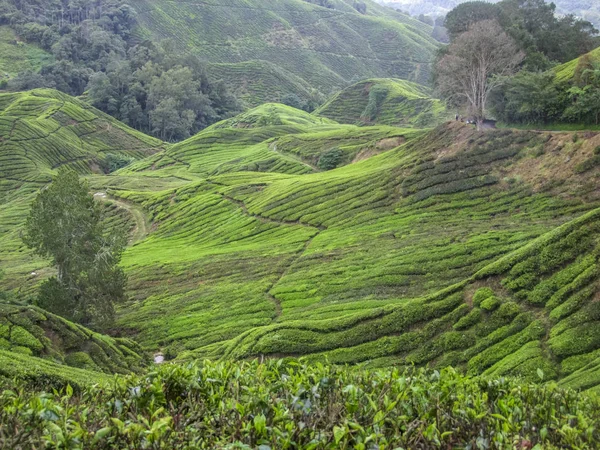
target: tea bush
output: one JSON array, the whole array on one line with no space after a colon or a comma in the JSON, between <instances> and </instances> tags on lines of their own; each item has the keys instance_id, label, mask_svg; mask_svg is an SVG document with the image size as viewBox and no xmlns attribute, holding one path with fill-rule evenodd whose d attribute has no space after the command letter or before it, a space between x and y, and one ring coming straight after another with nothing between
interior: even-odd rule
<instances>
[{"instance_id":1,"label":"tea bush","mask_svg":"<svg viewBox=\"0 0 600 450\"><path fill-rule=\"evenodd\" d=\"M296 360L270 360L266 362L214 363L208 362L186 366L164 365L143 375L115 377L112 381L74 391L70 386L50 392L26 389L20 384L5 384L0 399L0 447L13 449L30 448L108 449L216 448L231 449L305 449L484 448L507 449L521 448L550 449L596 448L600 443L600 400L597 396L560 388L552 383L541 385L500 377L466 378L450 368L441 371L388 369L370 370L321 364L310 365Z\"/></svg>"}]
</instances>

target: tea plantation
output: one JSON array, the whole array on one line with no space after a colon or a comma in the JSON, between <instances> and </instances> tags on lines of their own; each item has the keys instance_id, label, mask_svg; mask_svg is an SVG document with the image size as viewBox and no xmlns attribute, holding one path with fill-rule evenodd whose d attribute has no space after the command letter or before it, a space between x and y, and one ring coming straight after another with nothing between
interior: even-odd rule
<instances>
[{"instance_id":1,"label":"tea plantation","mask_svg":"<svg viewBox=\"0 0 600 450\"><path fill-rule=\"evenodd\" d=\"M33 391L19 383L0 394L0 446L13 449L36 448L106 449L175 448L248 449L315 449L474 448L519 449L597 448L600 439L596 426L599 419L599 398L592 394L584 396L551 383L543 386L506 379L468 379L449 368L442 371L369 370L342 368L331 365L307 365L293 361L207 363L189 366L165 365L143 376L119 377L92 387L71 387L48 394Z\"/></svg>"},{"instance_id":2,"label":"tea plantation","mask_svg":"<svg viewBox=\"0 0 600 450\"><path fill-rule=\"evenodd\" d=\"M341 123L347 123L363 125L375 123L398 126L411 126L424 127L436 125L449 118L446 108L440 100L432 98L428 89L421 85L402 80L390 79L372 79L359 82L338 93L318 109L315 114L335 120Z\"/></svg>"},{"instance_id":3,"label":"tea plantation","mask_svg":"<svg viewBox=\"0 0 600 450\"><path fill-rule=\"evenodd\" d=\"M470 125L450 122L428 129L377 124L366 126L321 112L310 114L279 104L265 104L210 127L186 141L169 146L138 133L67 96L47 89L28 93L0 95L0 124L6 124L0 145L0 269L5 272L0 287L5 296L0 311L0 377L7 390L0 397L0 421L14 432L0 431L0 444L10 448L31 448L28 442L73 448L259 448L466 448L577 448L595 448L598 444L597 392L600 387L599 241L600 201L598 160L600 134L503 130L478 131ZM118 305L117 325L104 336L27 305L41 280L53 274L48 262L31 255L21 242L19 233L34 195L65 164L79 172L105 207L107 222L130 232L130 243L121 263L129 278L127 302ZM103 156L120 152L135 160L109 175L99 170ZM160 351L172 365L145 369L147 355ZM68 385L75 389L42 394L48 388ZM109 373L139 373L110 379Z\"/></svg>"},{"instance_id":4,"label":"tea plantation","mask_svg":"<svg viewBox=\"0 0 600 450\"><path fill-rule=\"evenodd\" d=\"M394 10L382 7L369 0L363 2L367 11L360 11L355 1L331 0L326 2L328 7L319 6L317 1L293 0L220 0L175 2L164 0L131 0L130 4L137 12L139 39L161 40L167 38L172 40L179 50L188 50L209 63L208 72L213 78L225 80L231 89L252 107L270 101L280 101L285 94L294 93L306 99L314 89L326 94L345 86L350 82L372 77L395 77L424 83L428 81L432 57L438 45L430 35L430 27Z\"/></svg>"}]
</instances>

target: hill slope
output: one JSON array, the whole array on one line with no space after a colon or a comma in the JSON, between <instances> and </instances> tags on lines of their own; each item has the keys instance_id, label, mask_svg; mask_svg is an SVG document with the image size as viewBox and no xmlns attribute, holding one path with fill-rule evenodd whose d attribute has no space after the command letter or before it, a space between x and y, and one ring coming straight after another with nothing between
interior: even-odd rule
<instances>
[{"instance_id":1,"label":"hill slope","mask_svg":"<svg viewBox=\"0 0 600 450\"><path fill-rule=\"evenodd\" d=\"M558 379L567 386L585 389L600 386L598 311L600 203L597 150L600 134L549 133L507 130L478 131L462 123L448 123L426 133L390 127L360 127L339 124L280 105L267 105L216 125L194 137L140 161L110 176L89 176L92 187L129 206L147 225L139 240L127 250L122 263L129 276L130 301L119 308L119 328L127 330L148 350L163 350L170 359L301 356L344 363L368 363L372 365L454 365L471 374L518 375L537 380L539 368L547 379ZM19 270L9 267L13 289L27 291L37 283L26 275L26 252L6 245L5 253ZM318 165L335 146L345 158L334 171ZM14 210L13 222L5 228L13 235L23 217Z\"/></svg>"},{"instance_id":2,"label":"hill slope","mask_svg":"<svg viewBox=\"0 0 600 450\"><path fill-rule=\"evenodd\" d=\"M156 152L162 147L162 142L135 131L96 109L72 97L51 89L40 89L25 93L0 94L0 191L2 186L17 186L25 182L47 183L53 171L60 167L70 167L82 173L91 173L94 168L98 171L98 163L104 153L119 153L136 159Z\"/></svg>"},{"instance_id":3,"label":"hill slope","mask_svg":"<svg viewBox=\"0 0 600 450\"><path fill-rule=\"evenodd\" d=\"M116 339L97 333L33 306L22 306L0 303L0 379L19 377L38 384L50 383L60 385L66 382L79 385L87 385L109 380L105 374L119 373L123 374L141 370L145 363L141 350L136 343L128 339Z\"/></svg>"},{"instance_id":4,"label":"hill slope","mask_svg":"<svg viewBox=\"0 0 600 450\"><path fill-rule=\"evenodd\" d=\"M444 120L446 114L444 105L441 101L432 98L425 87L404 80L386 79L373 79L360 82L336 94L326 103L317 110L314 114L335 120L341 123L362 124L376 123L388 125L401 126L413 125L422 127L440 123Z\"/></svg>"},{"instance_id":5,"label":"hill slope","mask_svg":"<svg viewBox=\"0 0 600 450\"><path fill-rule=\"evenodd\" d=\"M598 291L597 232L600 226L595 172L579 173L600 139L596 134L575 144L569 134L496 131L480 134L466 126L453 123L379 156L330 172L302 175L294 170L261 175L238 172L202 175L190 186L152 196L140 192L118 193L131 200L141 201L160 224L156 233L129 251L124 262L135 280L132 288L137 299L120 318L123 325L140 329L139 340L150 347L165 346L168 352L181 358L300 355L327 356L332 362L372 361L375 365L423 363L462 366L471 373L517 374L536 379L538 367L550 378L567 377L564 382L575 387L591 387L600 383L600 372L596 371L595 297ZM206 165L192 162L181 173ZM572 339L575 334L586 335L584 341Z\"/></svg>"},{"instance_id":6,"label":"hill slope","mask_svg":"<svg viewBox=\"0 0 600 450\"><path fill-rule=\"evenodd\" d=\"M596 63L600 62L600 47L581 57L558 66L553 69L556 74L557 80L565 82L567 81L571 81L575 75L578 66L583 57L589 58L589 62Z\"/></svg>"},{"instance_id":7,"label":"hill slope","mask_svg":"<svg viewBox=\"0 0 600 450\"><path fill-rule=\"evenodd\" d=\"M381 76L392 76L424 83L428 81L431 60L437 45L429 35L428 26L399 13L367 1L367 14L362 14L352 6L353 2L330 1L332 8L324 8L303 0L281 0L266 2L258 0L222 0L175 2L164 0L132 0L131 5L138 11L139 38L172 39L181 48L193 52L209 63L219 63L208 67L214 77L225 77L232 88L253 106L266 101L277 101L291 89L300 96L306 95L307 85L327 93L343 86L352 80ZM275 84L264 90L265 80L277 80Z\"/></svg>"},{"instance_id":8,"label":"hill slope","mask_svg":"<svg viewBox=\"0 0 600 450\"><path fill-rule=\"evenodd\" d=\"M13 30L8 25L0 26L0 81L9 79L21 72L29 70L36 71L41 68L42 64L52 60L52 56L43 50L35 46L26 44L23 42L19 41Z\"/></svg>"}]
</instances>

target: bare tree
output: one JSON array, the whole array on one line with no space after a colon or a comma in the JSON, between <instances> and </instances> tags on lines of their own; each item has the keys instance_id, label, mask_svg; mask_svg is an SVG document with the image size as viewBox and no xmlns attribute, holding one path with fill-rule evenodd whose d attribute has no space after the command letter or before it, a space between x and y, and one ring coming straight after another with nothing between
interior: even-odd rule
<instances>
[{"instance_id":1,"label":"bare tree","mask_svg":"<svg viewBox=\"0 0 600 450\"><path fill-rule=\"evenodd\" d=\"M492 19L474 23L468 30L457 37L449 46L446 53L437 64L437 86L439 91L443 96L460 104L467 105L469 112L475 119L479 130L485 118L486 106L490 93L504 82L507 76L513 75L526 55L518 48L514 40L506 34L498 23Z\"/></svg>"}]
</instances>

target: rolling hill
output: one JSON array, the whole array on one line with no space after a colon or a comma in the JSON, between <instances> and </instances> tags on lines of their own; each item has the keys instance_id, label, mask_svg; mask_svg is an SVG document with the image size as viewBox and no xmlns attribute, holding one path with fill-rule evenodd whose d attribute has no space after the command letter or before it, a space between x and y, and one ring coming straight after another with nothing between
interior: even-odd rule
<instances>
[{"instance_id":1,"label":"rolling hill","mask_svg":"<svg viewBox=\"0 0 600 450\"><path fill-rule=\"evenodd\" d=\"M363 14L353 7L354 1L329 0L330 9L302 0L281 0L266 2L255 0L220 0L176 2L165 0L132 0L131 4L137 12L139 39L149 38L154 40L171 39L180 49L192 52L208 63L209 73L216 78L223 78L235 92L253 106L269 101L279 101L283 95L292 92L305 97L310 90L309 86L326 94L359 79L391 76L423 83L428 81L431 61L438 44L430 37L429 27L407 16L369 1L365 2L366 10Z\"/></svg>"},{"instance_id":2,"label":"rolling hill","mask_svg":"<svg viewBox=\"0 0 600 450\"><path fill-rule=\"evenodd\" d=\"M396 126L408 126L425 127L438 124L448 118L445 106L440 100L432 98L430 91L425 87L408 81L392 79L369 79L355 84L334 95L331 99L315 111L315 114L335 120L341 123L358 124L364 124L375 123Z\"/></svg>"},{"instance_id":3,"label":"rolling hill","mask_svg":"<svg viewBox=\"0 0 600 450\"><path fill-rule=\"evenodd\" d=\"M564 64L558 66L553 69L555 71L557 80L561 82L571 81L575 75L578 66L583 57L588 58L589 62L596 63L600 62L600 47L581 57L568 62Z\"/></svg>"},{"instance_id":4,"label":"rolling hill","mask_svg":"<svg viewBox=\"0 0 600 450\"><path fill-rule=\"evenodd\" d=\"M9 79L21 72L29 70L36 71L40 69L43 64L52 61L52 55L37 47L20 41L9 26L4 25L0 27L0 81Z\"/></svg>"},{"instance_id":5,"label":"rolling hill","mask_svg":"<svg viewBox=\"0 0 600 450\"><path fill-rule=\"evenodd\" d=\"M90 385L109 378L114 372L123 374L139 371L146 363L143 353L138 345L130 339L113 338L97 333L33 306L19 306L0 302L0 379L20 377L37 384L66 382L76 385Z\"/></svg>"},{"instance_id":6,"label":"rolling hill","mask_svg":"<svg viewBox=\"0 0 600 450\"><path fill-rule=\"evenodd\" d=\"M431 130L404 129L382 125L361 127L339 123L281 105L268 104L208 128L196 136L140 160L111 175L92 174L82 167L94 192L105 194L116 226L128 226L136 236L121 262L129 277L129 301L118 308L118 325L148 351L163 351L169 360L305 357L312 361L390 366L427 365L438 368L451 365L471 375L521 376L529 380L557 380L566 387L596 390L600 384L600 344L598 304L600 206L598 160L600 134L494 130L479 132L467 124L449 122ZM2 211L1 267L9 275L1 284L15 294L30 293L49 270L32 279L30 272L45 263L31 258L18 242L18 228L24 218L27 201L39 185L24 183L21 190L11 191Z\"/></svg>"}]
</instances>

